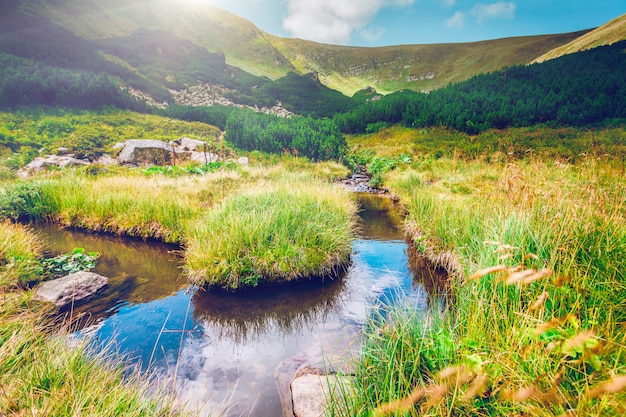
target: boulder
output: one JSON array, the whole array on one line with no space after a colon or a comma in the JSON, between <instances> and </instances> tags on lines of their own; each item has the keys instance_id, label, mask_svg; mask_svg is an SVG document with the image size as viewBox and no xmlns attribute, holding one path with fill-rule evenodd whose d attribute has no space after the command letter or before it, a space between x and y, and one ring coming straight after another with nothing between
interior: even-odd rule
<instances>
[{"instance_id":1,"label":"boulder","mask_svg":"<svg viewBox=\"0 0 626 417\"><path fill-rule=\"evenodd\" d=\"M124 147L118 155L118 162L122 165L168 165L174 160L175 156L173 147L163 141L147 139L133 139L125 142Z\"/></svg>"},{"instance_id":2,"label":"boulder","mask_svg":"<svg viewBox=\"0 0 626 417\"><path fill-rule=\"evenodd\" d=\"M97 293L108 285L108 278L91 272L81 271L55 280L49 281L42 284L37 288L34 298L35 300L51 302L61 307L74 303L87 298Z\"/></svg>"},{"instance_id":3,"label":"boulder","mask_svg":"<svg viewBox=\"0 0 626 417\"><path fill-rule=\"evenodd\" d=\"M294 379L291 384L291 391L294 417L320 417L324 415L324 411L327 406L330 399L330 392L336 393L337 399L342 400L339 388L351 383L349 377L345 377L334 375L323 375L305 374Z\"/></svg>"},{"instance_id":4,"label":"boulder","mask_svg":"<svg viewBox=\"0 0 626 417\"><path fill-rule=\"evenodd\" d=\"M240 165L244 165L245 166L249 165L249 161L248 157L239 157L237 161Z\"/></svg>"},{"instance_id":5,"label":"boulder","mask_svg":"<svg viewBox=\"0 0 626 417\"><path fill-rule=\"evenodd\" d=\"M204 163L216 162L220 160L219 156L213 153L207 152L206 154L203 152L194 152L196 151L190 153L189 160L205 164Z\"/></svg>"},{"instance_id":6,"label":"boulder","mask_svg":"<svg viewBox=\"0 0 626 417\"><path fill-rule=\"evenodd\" d=\"M63 168L65 167L89 165L91 161L74 158L73 155L50 155L45 157L37 157L18 172L19 177L26 177L31 173L43 171L49 167L54 166Z\"/></svg>"},{"instance_id":7,"label":"boulder","mask_svg":"<svg viewBox=\"0 0 626 417\"><path fill-rule=\"evenodd\" d=\"M117 159L116 159L111 156L107 154L103 154L94 160L93 163L98 165L107 166L114 165L118 163Z\"/></svg>"},{"instance_id":8,"label":"boulder","mask_svg":"<svg viewBox=\"0 0 626 417\"><path fill-rule=\"evenodd\" d=\"M190 137L183 137L178 139L171 142L171 145L182 148L183 150L194 151L198 150L199 151L203 151L206 144L207 146L207 142L199 140L188 138Z\"/></svg>"}]
</instances>

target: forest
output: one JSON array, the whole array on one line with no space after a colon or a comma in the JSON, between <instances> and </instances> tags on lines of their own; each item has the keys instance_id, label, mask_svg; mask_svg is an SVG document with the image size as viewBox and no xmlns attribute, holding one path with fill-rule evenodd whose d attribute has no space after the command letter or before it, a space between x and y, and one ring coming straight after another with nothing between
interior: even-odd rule
<instances>
[{"instance_id":1,"label":"forest","mask_svg":"<svg viewBox=\"0 0 626 417\"><path fill-rule=\"evenodd\" d=\"M626 116L626 52L626 40L612 45L569 55L540 64L511 67L493 73L477 75L469 80L428 93L402 92L395 93L376 101L372 101L334 117L335 121L343 133L367 133L387 124L401 123L409 127L445 126L474 135L488 129L529 126L538 123L553 123L575 126L598 122L608 118L622 118Z\"/></svg>"},{"instance_id":2,"label":"forest","mask_svg":"<svg viewBox=\"0 0 626 417\"><path fill-rule=\"evenodd\" d=\"M314 119L310 117L299 117L283 118L275 115L259 114L248 110L233 112L227 120L225 140L238 148L246 150L257 150L269 153L282 153L287 152L301 156L305 156L315 161L322 160L337 160L344 154L346 147L346 140L331 119Z\"/></svg>"},{"instance_id":3,"label":"forest","mask_svg":"<svg viewBox=\"0 0 626 417\"><path fill-rule=\"evenodd\" d=\"M220 105L195 107L173 104L165 109L156 109L133 97L119 85L119 77L109 73L50 65L42 61L0 53L0 108L13 110L23 108L58 108L99 110L106 106L162 115L177 119L207 123L226 131L226 140L238 148L275 153L292 152L315 160L340 159L346 144L341 134L374 133L395 123L410 127L445 127L473 135L492 129L532 126L539 123L557 126L581 126L626 117L626 41L565 56L544 63L506 68L496 72L476 76L468 80L428 93L402 91L374 100L364 101L363 97L349 98L325 87L311 74L299 75L291 73L275 82L264 81L255 88L232 91L230 98L253 105L280 102L295 115L285 118ZM244 84L254 81L240 79ZM253 91L256 98L246 93Z\"/></svg>"}]
</instances>

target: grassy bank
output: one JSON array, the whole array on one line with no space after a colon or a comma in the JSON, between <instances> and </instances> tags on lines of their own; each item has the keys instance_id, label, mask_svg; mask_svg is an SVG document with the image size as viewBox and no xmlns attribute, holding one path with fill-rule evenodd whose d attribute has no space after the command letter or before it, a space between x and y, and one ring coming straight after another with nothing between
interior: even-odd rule
<instances>
[{"instance_id":1,"label":"grassy bank","mask_svg":"<svg viewBox=\"0 0 626 417\"><path fill-rule=\"evenodd\" d=\"M30 301L31 293L20 289L23 283L36 280L38 271L37 261L42 246L37 236L22 226L3 222L0 225L0 239L2 243L2 264L0 268L0 385L0 415L13 416L23 415L144 416L166 416L175 414L172 400L156 391L146 378L137 374L131 378L125 377L123 364L117 359L105 352L95 354L87 353L84 346L80 344L71 346L65 337L59 337L46 318L49 311L45 306Z\"/></svg>"},{"instance_id":2,"label":"grassy bank","mask_svg":"<svg viewBox=\"0 0 626 417\"><path fill-rule=\"evenodd\" d=\"M11 286L22 286L30 282L37 280L39 271L37 267L37 261L42 249L42 245L37 236L27 229L21 226L5 220L0 223L0 288Z\"/></svg>"},{"instance_id":3,"label":"grassy bank","mask_svg":"<svg viewBox=\"0 0 626 417\"><path fill-rule=\"evenodd\" d=\"M346 168L331 162L313 164L294 158L287 159L271 167L246 168L235 165L199 176L176 171L172 175L148 173L137 170L115 170L110 174L90 175L84 170L55 172L29 181L8 183L0 197L0 215L15 219L44 220L91 231L159 240L184 246L188 263L186 270L192 283L215 284L224 278L223 287L234 288L255 285L261 281L278 281L325 274L346 264L353 236L355 205L348 194L329 184L329 180L346 174Z\"/></svg>"},{"instance_id":4,"label":"grassy bank","mask_svg":"<svg viewBox=\"0 0 626 417\"><path fill-rule=\"evenodd\" d=\"M187 122L154 115L150 115L114 109L102 112L54 109L47 109L47 111L30 110L21 112L9 113L0 112L0 154L7 154L13 150L7 162L13 167L18 167L27 163L41 153L54 153L61 146L78 155L92 156L104 152L113 152L111 148L115 143L133 139L155 139L167 141L184 136L215 143L220 134L219 129L202 123Z\"/></svg>"},{"instance_id":5,"label":"grassy bank","mask_svg":"<svg viewBox=\"0 0 626 417\"><path fill-rule=\"evenodd\" d=\"M257 184L252 188L226 199L197 223L189 234L186 255L186 267L193 283L214 285L229 289L256 286L260 283L277 283L315 276L320 277L335 273L347 265L355 232L356 203L339 187L308 180L294 182L288 177L279 182Z\"/></svg>"},{"instance_id":6,"label":"grassy bank","mask_svg":"<svg viewBox=\"0 0 626 417\"><path fill-rule=\"evenodd\" d=\"M552 153L505 154L495 159L489 148L478 150L478 158L437 158L417 152L409 152L412 160L383 174L383 183L397 194L408 213L406 226L416 246L435 263L440 262L452 271L449 287L452 303L445 315L419 319L414 312L401 311L381 322L366 336L366 347L359 365L349 410L331 410L334 415L458 415L609 416L626 414L626 272L626 186L620 141L613 151L611 147L601 154L578 155L572 163ZM607 136L607 131L582 132L573 139Z\"/></svg>"}]
</instances>

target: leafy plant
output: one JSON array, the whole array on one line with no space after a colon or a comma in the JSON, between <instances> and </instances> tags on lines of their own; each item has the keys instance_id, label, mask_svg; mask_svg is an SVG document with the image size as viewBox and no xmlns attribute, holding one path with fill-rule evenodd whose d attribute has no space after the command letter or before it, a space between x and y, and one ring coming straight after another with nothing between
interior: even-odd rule
<instances>
[{"instance_id":1,"label":"leafy plant","mask_svg":"<svg viewBox=\"0 0 626 417\"><path fill-rule=\"evenodd\" d=\"M43 273L45 277L50 279L75 273L81 271L89 271L95 267L97 258L101 255L97 252L87 252L82 248L76 248L70 253L64 254L42 260Z\"/></svg>"}]
</instances>

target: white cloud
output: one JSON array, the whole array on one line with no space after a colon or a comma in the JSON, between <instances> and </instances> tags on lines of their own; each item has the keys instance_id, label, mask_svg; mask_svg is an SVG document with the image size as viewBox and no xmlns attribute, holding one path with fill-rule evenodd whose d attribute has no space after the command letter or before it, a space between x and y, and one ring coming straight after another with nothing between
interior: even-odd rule
<instances>
[{"instance_id":1,"label":"white cloud","mask_svg":"<svg viewBox=\"0 0 626 417\"><path fill-rule=\"evenodd\" d=\"M444 6L447 7L452 7L456 5L456 0L441 0Z\"/></svg>"},{"instance_id":2,"label":"white cloud","mask_svg":"<svg viewBox=\"0 0 626 417\"><path fill-rule=\"evenodd\" d=\"M451 28L460 29L464 27L465 21L465 15L463 12L457 11L452 17L445 22L446 26Z\"/></svg>"},{"instance_id":3,"label":"white cloud","mask_svg":"<svg viewBox=\"0 0 626 417\"><path fill-rule=\"evenodd\" d=\"M479 22L489 19L513 19L515 16L516 4L511 2L501 2L489 4L484 4L480 3L475 5L470 12L473 16L477 18Z\"/></svg>"},{"instance_id":4,"label":"white cloud","mask_svg":"<svg viewBox=\"0 0 626 417\"><path fill-rule=\"evenodd\" d=\"M372 43L377 41L381 39L385 31L385 29L380 27L372 27L370 28L365 28L359 32L359 35L366 41Z\"/></svg>"},{"instance_id":5,"label":"white cloud","mask_svg":"<svg viewBox=\"0 0 626 417\"><path fill-rule=\"evenodd\" d=\"M411 5L416 0L318 0L314 1L308 0L286 0L287 8L287 15L283 21L283 27L294 36L325 43L339 44L348 43L355 31L363 30L369 22L380 10L390 7L402 7Z\"/></svg>"}]
</instances>

